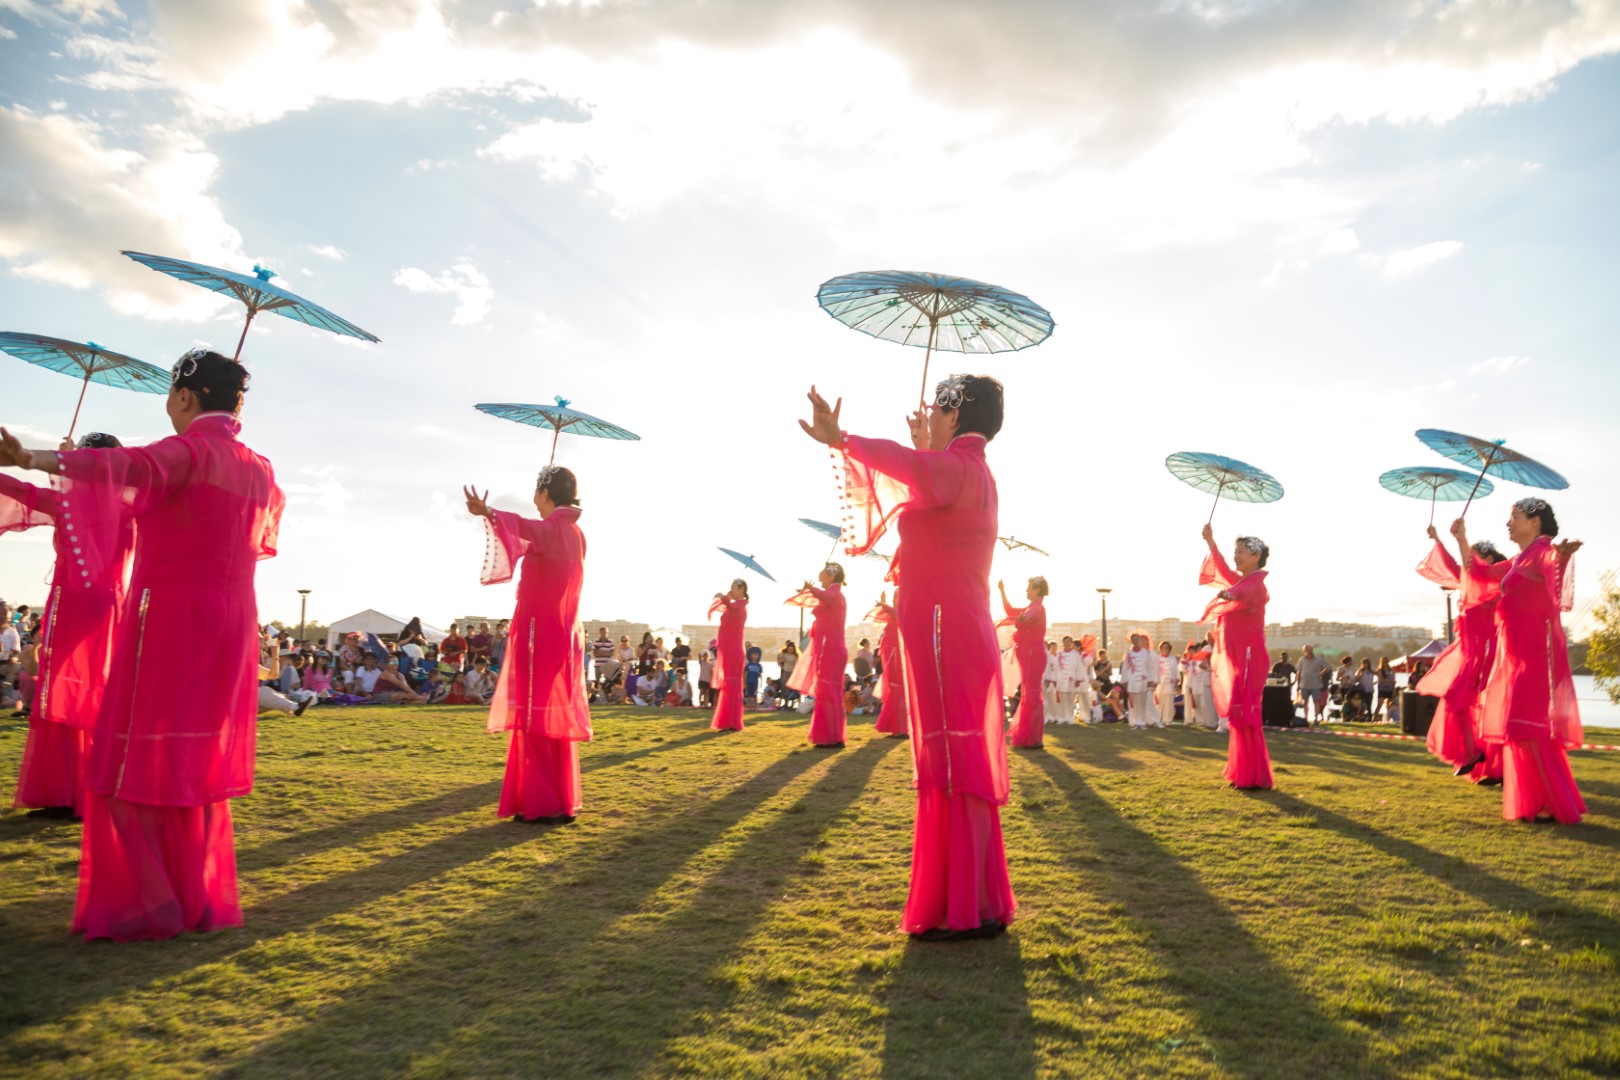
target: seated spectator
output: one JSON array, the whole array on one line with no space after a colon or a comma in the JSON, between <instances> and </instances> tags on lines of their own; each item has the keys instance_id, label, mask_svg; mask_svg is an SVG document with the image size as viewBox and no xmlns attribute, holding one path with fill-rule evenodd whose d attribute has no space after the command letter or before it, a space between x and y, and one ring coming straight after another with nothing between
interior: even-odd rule
<instances>
[{"instance_id":1,"label":"seated spectator","mask_svg":"<svg viewBox=\"0 0 1620 1080\"><path fill-rule=\"evenodd\" d=\"M360 668L345 672L345 681L348 691L369 700L376 691L382 674L375 657L367 652L362 658Z\"/></svg>"},{"instance_id":2,"label":"seated spectator","mask_svg":"<svg viewBox=\"0 0 1620 1080\"><path fill-rule=\"evenodd\" d=\"M596 682L604 684L619 671L621 666L615 655L616 651L615 646L605 627L600 627L598 637L591 645L591 653Z\"/></svg>"},{"instance_id":3,"label":"seated spectator","mask_svg":"<svg viewBox=\"0 0 1620 1080\"><path fill-rule=\"evenodd\" d=\"M449 664L458 671L463 668L468 645L467 640L458 633L458 624L452 623L446 636L439 644L438 649L440 661Z\"/></svg>"},{"instance_id":4,"label":"seated spectator","mask_svg":"<svg viewBox=\"0 0 1620 1080\"><path fill-rule=\"evenodd\" d=\"M484 704L467 691L465 674L457 673L451 678L448 690L442 703L449 705L475 705Z\"/></svg>"},{"instance_id":5,"label":"seated spectator","mask_svg":"<svg viewBox=\"0 0 1620 1080\"><path fill-rule=\"evenodd\" d=\"M665 697L665 704L674 707L689 706L693 705L692 688L684 667L676 669Z\"/></svg>"},{"instance_id":6,"label":"seated spectator","mask_svg":"<svg viewBox=\"0 0 1620 1080\"><path fill-rule=\"evenodd\" d=\"M852 659L852 664L855 676L857 682L863 682L872 674L874 654L871 648L869 639L863 637L859 642L859 646Z\"/></svg>"},{"instance_id":7,"label":"seated spectator","mask_svg":"<svg viewBox=\"0 0 1620 1080\"><path fill-rule=\"evenodd\" d=\"M688 663L691 658L691 648L680 637L676 637L674 646L669 652L669 663L671 671L679 673L686 672Z\"/></svg>"},{"instance_id":8,"label":"seated spectator","mask_svg":"<svg viewBox=\"0 0 1620 1080\"><path fill-rule=\"evenodd\" d=\"M398 660L391 659L386 668L382 670L371 695L372 700L381 703L403 703L416 704L424 702L425 698L413 691L401 672Z\"/></svg>"},{"instance_id":9,"label":"seated spectator","mask_svg":"<svg viewBox=\"0 0 1620 1080\"><path fill-rule=\"evenodd\" d=\"M474 660L481 656L487 659L491 657L493 653L494 637L487 622L480 622L476 632L469 634L467 641L469 657Z\"/></svg>"},{"instance_id":10,"label":"seated spectator","mask_svg":"<svg viewBox=\"0 0 1620 1080\"><path fill-rule=\"evenodd\" d=\"M300 704L313 704L319 695L313 690L303 686L304 658L295 652L291 654L289 659L282 662L279 676L276 681L280 694L287 699ZM299 715L304 710L300 708Z\"/></svg>"},{"instance_id":11,"label":"seated spectator","mask_svg":"<svg viewBox=\"0 0 1620 1080\"><path fill-rule=\"evenodd\" d=\"M443 703L449 692L449 685L438 666L428 669L426 681L416 690L428 704L436 704Z\"/></svg>"},{"instance_id":12,"label":"seated spectator","mask_svg":"<svg viewBox=\"0 0 1620 1080\"><path fill-rule=\"evenodd\" d=\"M490 662L486 656L478 655L473 662L473 670L467 673L464 682L465 692L482 703L488 703L495 688L495 679L490 670Z\"/></svg>"},{"instance_id":13,"label":"seated spectator","mask_svg":"<svg viewBox=\"0 0 1620 1080\"><path fill-rule=\"evenodd\" d=\"M351 672L360 666L362 656L364 651L361 646L361 635L357 632L350 632L345 638L337 653L337 669L347 672Z\"/></svg>"},{"instance_id":14,"label":"seated spectator","mask_svg":"<svg viewBox=\"0 0 1620 1080\"><path fill-rule=\"evenodd\" d=\"M329 696L333 688L333 682L329 655L318 652L312 664L304 669L302 676L303 687L315 694L318 700L324 700Z\"/></svg>"}]
</instances>

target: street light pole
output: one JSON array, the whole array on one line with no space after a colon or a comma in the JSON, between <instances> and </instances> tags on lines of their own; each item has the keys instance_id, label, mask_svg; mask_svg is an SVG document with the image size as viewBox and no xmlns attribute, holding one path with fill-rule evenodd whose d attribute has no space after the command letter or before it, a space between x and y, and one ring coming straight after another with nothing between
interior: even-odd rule
<instances>
[{"instance_id":1,"label":"street light pole","mask_svg":"<svg viewBox=\"0 0 1620 1080\"><path fill-rule=\"evenodd\" d=\"M305 631L307 608L307 597L312 590L308 589L298 589L297 591L301 597L300 606L300 628L299 641L305 640Z\"/></svg>"},{"instance_id":2,"label":"street light pole","mask_svg":"<svg viewBox=\"0 0 1620 1080\"><path fill-rule=\"evenodd\" d=\"M1453 605L1453 589L1441 585L1442 592L1446 595L1446 634L1448 646L1454 641Z\"/></svg>"},{"instance_id":3,"label":"street light pole","mask_svg":"<svg viewBox=\"0 0 1620 1080\"><path fill-rule=\"evenodd\" d=\"M1107 599L1107 595L1111 592L1111 588L1097 588L1096 590L1101 599L1101 649L1106 653L1108 646Z\"/></svg>"}]
</instances>

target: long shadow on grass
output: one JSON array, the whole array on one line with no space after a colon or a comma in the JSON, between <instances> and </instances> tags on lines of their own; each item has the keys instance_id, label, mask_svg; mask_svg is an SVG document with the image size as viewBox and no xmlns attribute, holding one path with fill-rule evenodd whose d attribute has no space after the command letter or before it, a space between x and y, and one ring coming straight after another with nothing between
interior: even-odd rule
<instances>
[{"instance_id":1,"label":"long shadow on grass","mask_svg":"<svg viewBox=\"0 0 1620 1080\"><path fill-rule=\"evenodd\" d=\"M46 1021L102 999L206 965L223 961L338 914L396 894L522 843L541 842L552 830L501 820L457 831L359 868L332 874L246 909L242 929L204 935L184 935L176 941L117 946L123 963L102 967L87 962L91 950L110 948L104 942L86 943L65 934L70 905L54 904L45 923L29 923L14 917L16 904L4 911L8 928L19 932L0 935L0 976L22 977L23 971L65 964L87 970L82 977L51 979L14 1014L0 1019L0 1034L13 1027ZM808 754L791 756L746 781L718 803L762 799L814 761ZM585 863L588 868L620 856L643 860L643 851L621 844L606 847L599 858ZM669 805L690 806L686 799Z\"/></svg>"},{"instance_id":2,"label":"long shadow on grass","mask_svg":"<svg viewBox=\"0 0 1620 1080\"><path fill-rule=\"evenodd\" d=\"M279 865L291 858L303 857L336 847L351 845L361 838L421 824L427 821L463 813L496 801L502 781L498 779L468 786L410 804L354 818L348 818L320 828L296 832L238 852L239 866L244 872ZM582 751L581 772L588 773L612 767L646 756L709 740L709 732L703 732L675 740L656 742L636 749L604 754L592 754L588 748Z\"/></svg>"},{"instance_id":3,"label":"long shadow on grass","mask_svg":"<svg viewBox=\"0 0 1620 1080\"><path fill-rule=\"evenodd\" d=\"M987 941L950 943L909 943L883 997L887 1008L881 1075L886 1078L925 1078L972 1075L1022 1077L1036 1074L1035 1024L1028 1001L1025 970L1016 933Z\"/></svg>"},{"instance_id":4,"label":"long shadow on grass","mask_svg":"<svg viewBox=\"0 0 1620 1080\"><path fill-rule=\"evenodd\" d=\"M527 1075L606 1074L625 1071L619 1062L642 1060L662 1046L667 1017L683 1018L693 1006L687 997L708 991L707 971L753 927L748 914L779 893L773 887L744 900L740 918L721 917L697 904L674 920L676 929L647 941L632 933L623 941L615 925L647 916L651 897L681 868L822 757L806 750L781 759L711 802L693 801L655 827L628 832L603 845L584 863L557 867L560 880L537 881L533 890L504 889L473 914L311 1021L263 1045L230 1070L235 1074L285 1076L325 1060L359 1073L398 1073L463 1039L467 1045L447 1060L455 1072L477 1074L480 1059L520 1059ZM844 771L870 772L884 747L841 756L818 789ZM749 840L745 849L759 856L786 839L788 826L772 825L765 841ZM627 995L638 1003L633 1009L620 1007Z\"/></svg>"},{"instance_id":5,"label":"long shadow on grass","mask_svg":"<svg viewBox=\"0 0 1620 1080\"><path fill-rule=\"evenodd\" d=\"M1440 852L1346 817L1285 792L1270 791L1258 796L1289 813L1314 817L1321 824L1347 838L1362 842L1496 908L1521 911L1565 910L1611 939L1620 932L1620 922L1588 909L1574 906L1563 897L1541 893L1484 870L1464 858ZM1513 842L1515 831L1534 828L1559 828L1561 836L1575 836L1587 826L1533 826L1502 822L1504 844ZM1606 846L1615 846L1617 838L1612 830L1604 830Z\"/></svg>"},{"instance_id":6,"label":"long shadow on grass","mask_svg":"<svg viewBox=\"0 0 1620 1080\"><path fill-rule=\"evenodd\" d=\"M1198 1016L1199 1033L1218 1049L1221 1059L1246 1073L1269 1075L1327 1075L1386 1076L1388 1068L1370 1059L1367 1041L1324 1014L1289 974L1276 966L1256 939L1203 884L1197 876L1150 834L1116 813L1065 760L1049 755L1034 759L1066 797L1081 824L1095 836L1098 848L1121 853L1105 860L1073 860L1075 876L1092 887L1099 904L1122 903L1170 972L1172 985L1184 1007ZM1285 1039L1268 1035L1271 1031L1287 1033Z\"/></svg>"}]
</instances>

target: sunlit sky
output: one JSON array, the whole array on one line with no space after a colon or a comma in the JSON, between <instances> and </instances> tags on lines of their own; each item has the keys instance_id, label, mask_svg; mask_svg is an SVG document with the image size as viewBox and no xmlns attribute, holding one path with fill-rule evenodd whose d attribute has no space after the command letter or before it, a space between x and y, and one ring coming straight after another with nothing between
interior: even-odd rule
<instances>
[{"instance_id":1,"label":"sunlit sky","mask_svg":"<svg viewBox=\"0 0 1620 1080\"><path fill-rule=\"evenodd\" d=\"M580 475L590 553L582 614L672 625L696 620L737 569L715 546L753 552L781 585L756 580L753 622L791 623L793 609L773 607L824 559L828 544L795 520L838 516L826 453L796 428L810 383L843 398L848 430L903 439L923 354L840 326L814 303L819 282L853 270L927 270L973 277L1028 294L1058 323L1046 343L1012 354L937 357L934 370L989 372L1007 384L1007 426L989 449L1001 492L1002 529L1051 552L997 557L1011 592L1032 572L1048 576L1054 619L1094 619L1098 586L1111 588L1111 618L1197 617L1208 596L1195 583L1208 500L1164 471L1169 452L1211 450L1267 467L1288 490L1281 503L1219 507L1218 534L1258 533L1272 545L1270 617L1435 625L1444 615L1438 591L1416 575L1429 508L1378 487L1384 469L1442 462L1412 436L1428 425L1499 438L1564 472L1572 487L1551 497L1566 535L1580 537L1578 605L1616 563L1620 281L1620 10L1602 2L927 2L262 0L0 0L0 328L94 341L164 366L197 342L231 351L243 322L240 306L122 259L125 247L245 270L255 264L382 338L369 346L265 314L250 333L244 440L271 459L290 498L279 557L259 568L261 617L297 619L299 587L319 622L370 607L431 622L511 609L512 586L480 587L481 527L460 508L459 485L472 482L520 508L548 451L550 435L475 413L474 402L568 400L641 434L640 443L564 438L558 457ZM78 389L69 379L0 355L0 421L37 446L64 433ZM168 433L161 398L91 387L80 426L143 442ZM39 603L50 571L49 537L38 531L0 539L0 597ZM1504 483L1469 514L1475 537L1497 536L1519 487ZM881 588L879 563L849 563L857 607Z\"/></svg>"}]
</instances>

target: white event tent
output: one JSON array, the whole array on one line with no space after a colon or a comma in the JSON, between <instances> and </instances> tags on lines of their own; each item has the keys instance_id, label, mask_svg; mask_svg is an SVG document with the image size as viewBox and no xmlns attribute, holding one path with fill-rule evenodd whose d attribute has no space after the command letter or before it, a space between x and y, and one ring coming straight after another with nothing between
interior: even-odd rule
<instances>
[{"instance_id":1,"label":"white event tent","mask_svg":"<svg viewBox=\"0 0 1620 1080\"><path fill-rule=\"evenodd\" d=\"M335 643L351 632L372 633L381 636L396 636L404 627L407 621L372 609L367 609L331 623L328 628L329 640ZM438 642L446 636L446 631L423 623L422 630L425 637L432 642Z\"/></svg>"}]
</instances>

